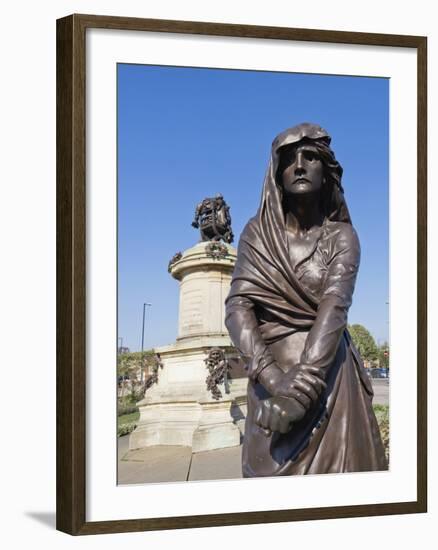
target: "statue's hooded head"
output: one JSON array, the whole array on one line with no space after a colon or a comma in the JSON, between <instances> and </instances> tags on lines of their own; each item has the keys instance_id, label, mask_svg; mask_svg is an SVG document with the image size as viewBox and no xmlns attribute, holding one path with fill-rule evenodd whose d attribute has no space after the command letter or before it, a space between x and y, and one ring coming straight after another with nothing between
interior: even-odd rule
<instances>
[{"instance_id":1,"label":"statue's hooded head","mask_svg":"<svg viewBox=\"0 0 438 550\"><path fill-rule=\"evenodd\" d=\"M299 147L305 144L311 147L323 166L323 183L320 195L320 205L326 218L333 221L351 222L341 183L343 170L330 147L331 138L325 130L316 124L302 123L280 133L273 141L270 163L265 179L261 203L259 211L259 216L268 202L274 211L278 211L282 201L282 195L281 174L286 167L285 163L290 154L290 149Z\"/></svg>"}]
</instances>

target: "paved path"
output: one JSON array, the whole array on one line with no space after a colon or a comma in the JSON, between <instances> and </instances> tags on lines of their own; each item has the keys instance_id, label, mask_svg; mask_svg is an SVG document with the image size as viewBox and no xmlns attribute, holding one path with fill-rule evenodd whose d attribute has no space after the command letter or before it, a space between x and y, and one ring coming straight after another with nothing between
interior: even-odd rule
<instances>
[{"instance_id":1,"label":"paved path","mask_svg":"<svg viewBox=\"0 0 438 550\"><path fill-rule=\"evenodd\" d=\"M137 450L129 451L128 446L129 436L123 436L118 439L119 451L118 484L190 481L198 480L229 479L241 478L241 446L191 454L191 447L177 446L153 446Z\"/></svg>"},{"instance_id":2,"label":"paved path","mask_svg":"<svg viewBox=\"0 0 438 550\"><path fill-rule=\"evenodd\" d=\"M237 479L242 477L241 470L241 445L234 447L192 454L190 447L178 446L155 446L129 451L129 435L118 438L118 484L171 482L220 479ZM385 379L373 379L374 394L373 404L389 405L389 381Z\"/></svg>"}]
</instances>

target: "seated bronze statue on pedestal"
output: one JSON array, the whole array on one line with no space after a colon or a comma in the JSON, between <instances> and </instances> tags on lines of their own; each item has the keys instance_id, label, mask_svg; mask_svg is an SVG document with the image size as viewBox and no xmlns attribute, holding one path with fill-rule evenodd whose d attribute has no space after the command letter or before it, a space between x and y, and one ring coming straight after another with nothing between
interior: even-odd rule
<instances>
[{"instance_id":1,"label":"seated bronze statue on pedestal","mask_svg":"<svg viewBox=\"0 0 438 550\"><path fill-rule=\"evenodd\" d=\"M230 244L233 242L233 235L231 227L231 218L229 208L221 194L217 194L214 198L206 198L197 205L192 226L200 229L201 241L218 241L222 240Z\"/></svg>"},{"instance_id":2,"label":"seated bronze statue on pedestal","mask_svg":"<svg viewBox=\"0 0 438 550\"><path fill-rule=\"evenodd\" d=\"M360 259L359 241L351 222L341 183L342 169L330 147L331 139L325 130L314 124L304 123L283 132L274 140L259 209L243 230L238 247L238 257L226 306L226 325L234 344L246 359L248 372L248 412L246 420L242 464L244 477L387 470L387 462L372 404L373 391L361 359L347 330L347 315L351 302Z\"/></svg>"}]
</instances>

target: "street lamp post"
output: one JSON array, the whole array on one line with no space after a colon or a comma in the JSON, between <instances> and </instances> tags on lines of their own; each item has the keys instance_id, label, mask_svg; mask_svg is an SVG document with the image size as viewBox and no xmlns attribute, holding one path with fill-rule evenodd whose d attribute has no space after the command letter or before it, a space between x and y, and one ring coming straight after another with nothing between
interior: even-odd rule
<instances>
[{"instance_id":1,"label":"street lamp post","mask_svg":"<svg viewBox=\"0 0 438 550\"><path fill-rule=\"evenodd\" d=\"M144 353L144 338L145 320L145 316L146 306L150 306L153 304L149 303L145 302L144 304L143 302L143 307L142 328L141 349L141 357L143 363ZM144 378L144 374L143 365L142 363L141 372L141 381L143 384Z\"/></svg>"}]
</instances>

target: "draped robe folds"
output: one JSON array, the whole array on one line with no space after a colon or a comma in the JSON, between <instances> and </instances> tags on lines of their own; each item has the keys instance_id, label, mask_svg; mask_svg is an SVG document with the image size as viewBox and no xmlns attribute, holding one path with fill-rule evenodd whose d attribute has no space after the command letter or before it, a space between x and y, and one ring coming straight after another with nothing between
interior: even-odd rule
<instances>
[{"instance_id":1,"label":"draped robe folds","mask_svg":"<svg viewBox=\"0 0 438 550\"><path fill-rule=\"evenodd\" d=\"M324 223L314 249L308 257L293 266L290 258L281 199L281 191L275 181L280 146L306 138L330 140L324 130L312 125L301 125L283 133L274 140L271 158L265 179L260 207L256 216L248 222L239 240L238 255L229 295L226 301L226 324L233 342L247 361L248 380L248 408L243 445L242 468L245 477L387 470L387 462L372 404L373 390L361 359L347 330L347 314L351 303L360 257L359 241L351 223L341 186L334 186L332 208ZM274 360L283 371L296 368L298 363L315 366L327 386L317 402L313 403L302 420L294 424L288 433L268 433L257 425L254 420L257 404L271 396L258 380L260 369Z\"/></svg>"}]
</instances>

